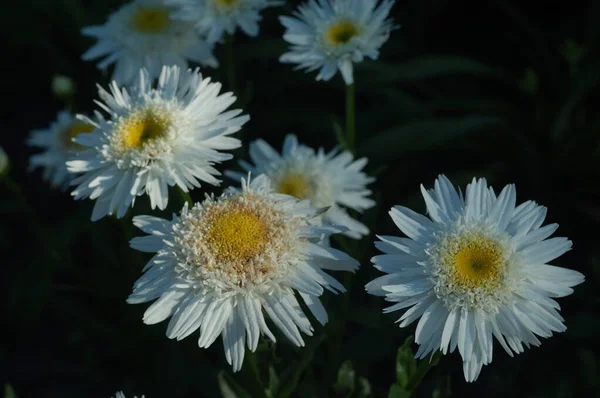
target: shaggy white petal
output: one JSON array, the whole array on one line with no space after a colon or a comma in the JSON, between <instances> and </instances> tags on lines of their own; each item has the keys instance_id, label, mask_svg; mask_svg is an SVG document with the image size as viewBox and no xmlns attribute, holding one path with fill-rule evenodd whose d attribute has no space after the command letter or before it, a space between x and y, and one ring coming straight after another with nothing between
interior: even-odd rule
<instances>
[{"instance_id":1,"label":"shaggy white petal","mask_svg":"<svg viewBox=\"0 0 600 398\"><path fill-rule=\"evenodd\" d=\"M139 71L137 84L122 89L113 81L110 87L110 93L100 87L99 94L103 102L96 103L108 113L108 120L98 113L98 120L91 133L76 137L75 142L81 148L67 164L68 171L82 174L71 183L77 185L72 194L75 199L89 198L97 201L91 218L95 221L107 215L123 217L129 207L134 205L136 196L148 195L152 208L165 209L168 203L168 191L170 186L176 186L185 192L200 186L200 181L215 185L220 182L215 176L221 175L213 166L232 157L217 151L223 147L218 139L229 138L228 149L240 146L240 141L227 136L237 132L249 118L245 116L237 116L241 111L223 112L236 99L229 93L219 94L221 85L206 79L196 70L181 71L177 66L162 68L156 89L152 84L152 78L146 69Z\"/></svg>"},{"instance_id":2,"label":"shaggy white petal","mask_svg":"<svg viewBox=\"0 0 600 398\"><path fill-rule=\"evenodd\" d=\"M319 298L326 289L333 292L344 291L344 286L323 270L355 271L359 263L343 252L326 246L320 246L323 238L339 231L339 227L322 225L314 221L315 210L306 203L289 196L274 193L267 177L263 175L250 181L242 180L242 190L231 188L218 198L210 197L190 208L186 204L181 213L170 221L150 216L134 216L133 224L149 235L133 238L130 244L135 249L157 253L144 269L144 273L136 282L128 303L139 303L157 300L145 311L144 322L150 324L157 323L171 317L166 331L167 337L180 340L200 329L198 347L208 347L221 335L226 359L234 372L241 369L246 348L255 351L261 335L276 340L266 323L266 317L295 345L304 346L302 334L313 335L313 328L296 297L296 291L318 322L324 325L328 320L327 313Z\"/></svg>"},{"instance_id":3,"label":"shaggy white petal","mask_svg":"<svg viewBox=\"0 0 600 398\"><path fill-rule=\"evenodd\" d=\"M260 12L265 8L282 4L282 1L270 0L238 0L231 2L226 2L211 0L166 0L166 3L175 6L178 10L173 16L176 20L194 24L195 28L201 36L206 37L209 42L213 43L222 41L225 34L233 35L239 27L247 35L253 37L257 36L259 31L259 23L262 18Z\"/></svg>"},{"instance_id":4,"label":"shaggy white petal","mask_svg":"<svg viewBox=\"0 0 600 398\"><path fill-rule=\"evenodd\" d=\"M199 63L204 66L217 67L219 63L212 53L213 45L203 40L194 30L194 23L171 20L177 10L173 7L165 5L164 0L135 0L122 6L110 14L104 25L82 28L82 34L98 39L97 43L81 56L85 61L100 60L98 67L103 70L114 63L112 79L121 84L129 84L135 80L140 69L145 68L152 79L160 76L162 65L176 65L181 68L187 68L189 61Z\"/></svg>"},{"instance_id":5,"label":"shaggy white petal","mask_svg":"<svg viewBox=\"0 0 600 398\"><path fill-rule=\"evenodd\" d=\"M339 69L346 85L354 84L353 64L360 62L366 57L375 60L379 57L379 49L387 40L392 30L397 28L388 16L395 0L317 0L308 0L297 8L293 17L281 16L279 21L286 29L283 38L291 45L289 51L280 56L280 62L298 64L297 69L306 69L307 72L319 70L315 80L330 80Z\"/></svg>"},{"instance_id":6,"label":"shaggy white petal","mask_svg":"<svg viewBox=\"0 0 600 398\"><path fill-rule=\"evenodd\" d=\"M542 227L547 209L531 201L516 206L516 188L509 184L497 195L484 179L475 179L467 186L464 197L444 176L439 176L431 190L421 187L429 218L400 206L395 207L389 212L396 226L409 238L381 236L375 246L385 254L372 257L373 266L386 274L366 284L366 292L396 303L384 309L386 313L399 310L406 310L399 320L402 328L419 319L415 335L419 348L415 357L422 358L431 352L439 350L446 354L457 348L462 358L465 379L470 383L477 378L483 366L491 363L493 356L493 343L494 337L510 356L523 352L525 347L538 346L540 342L537 336L545 338L567 329L558 311L561 307L552 299L573 293L572 287L584 282L584 276L579 272L546 264L568 251L573 243L566 238L549 238L559 226L552 224Z\"/></svg>"},{"instance_id":7,"label":"shaggy white petal","mask_svg":"<svg viewBox=\"0 0 600 398\"><path fill-rule=\"evenodd\" d=\"M29 171L39 168L43 168L43 179L50 183L53 188L58 188L64 191L77 176L77 174L70 174L65 163L78 151L84 148L73 141L76 136L81 142L89 142L89 133L95 128L95 123L77 119L74 115L67 111L59 112L55 121L51 123L48 129L34 130L27 141L28 146L42 149L44 151L31 156L29 162ZM75 164L76 173L97 169L98 164ZM91 141L94 145L96 141Z\"/></svg>"},{"instance_id":8,"label":"shaggy white petal","mask_svg":"<svg viewBox=\"0 0 600 398\"><path fill-rule=\"evenodd\" d=\"M339 153L337 149L327 153L321 148L316 151L312 148L299 143L295 135L289 133L285 138L281 154L262 139L250 142L249 153L252 162L238 161L242 168L253 175L265 174L270 178L276 191L303 199L308 199L313 208L327 210L320 216L323 222L345 227L344 235L358 240L369 233L367 226L352 217L347 209L361 212L374 206L375 202L369 198L371 191L365 187L375 180L362 171L367 162L366 158L356 159L347 151ZM239 181L240 173L228 171L226 175Z\"/></svg>"}]
</instances>

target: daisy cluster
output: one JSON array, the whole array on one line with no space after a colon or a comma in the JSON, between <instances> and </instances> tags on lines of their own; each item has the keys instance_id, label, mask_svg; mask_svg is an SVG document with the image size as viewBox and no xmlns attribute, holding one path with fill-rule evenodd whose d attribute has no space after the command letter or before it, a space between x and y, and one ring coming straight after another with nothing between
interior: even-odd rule
<instances>
[{"instance_id":1,"label":"daisy cluster","mask_svg":"<svg viewBox=\"0 0 600 398\"><path fill-rule=\"evenodd\" d=\"M275 343L278 332L299 348L314 331L310 317L324 325L329 316L320 298L326 290L338 295L346 290L331 272L357 272L360 262L332 245L331 237L339 234L358 241L371 233L359 215L376 205L368 186L376 180L364 171L368 161L339 146L329 151L301 144L295 135L287 134L280 152L261 138L249 143L249 160L237 159L240 169L224 172L235 183L218 194L206 195L202 201L186 203L170 220L150 215L135 215L132 223L146 235L130 240L132 249L153 254L126 301L133 304L152 302L143 315L143 323L154 324L167 320L166 337L180 340L197 333L199 347L207 348L221 336L226 360L236 372L242 368L246 350L255 351L262 335ZM133 0L110 14L105 24L85 28L82 33L98 40L82 57L86 60L98 60L101 70L113 65L111 83L98 88L97 110L88 116L62 111L48 129L34 131L27 144L46 150L31 157L30 168L42 167L45 180L64 190L71 185L74 199L93 199L92 222L108 216L124 218L140 197L148 197L151 209L166 210L174 190L184 195L200 187L221 185L219 164L233 158L231 151L243 145L235 136L251 118L241 109L231 109L237 98L198 69L187 68L192 63L215 68L220 65L212 52L215 45L238 30L257 37L262 10L280 2L265 0ZM375 245L383 254L372 257L373 266L385 274L366 284L367 292L393 303L385 312L404 310L399 320L401 328L418 320L415 333L419 359L438 351L447 354L459 349L466 381L475 381L483 366L491 363L494 339L511 356L540 344L539 338L566 330L555 299L568 295L584 278L580 273L548 264L571 248L571 240L551 237L558 225L543 225L547 209L530 200L517 205L515 186L509 185L497 194L484 179L474 179L463 192L441 175L430 190L421 186L428 217L401 206L392 207L389 215L405 237L379 236ZM280 60L317 73L316 80L329 80L339 71L347 86L354 83L353 65L366 57L375 60L395 25L388 16L394 0L307 0L291 16L280 17L290 49Z\"/></svg>"}]
</instances>

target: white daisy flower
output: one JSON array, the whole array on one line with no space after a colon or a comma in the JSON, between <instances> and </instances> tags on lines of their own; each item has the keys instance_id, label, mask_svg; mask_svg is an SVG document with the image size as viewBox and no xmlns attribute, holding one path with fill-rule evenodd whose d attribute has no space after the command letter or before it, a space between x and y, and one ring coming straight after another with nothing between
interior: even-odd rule
<instances>
[{"instance_id":1,"label":"white daisy flower","mask_svg":"<svg viewBox=\"0 0 600 398\"><path fill-rule=\"evenodd\" d=\"M87 27L82 30L82 34L98 39L97 43L82 55L82 59L87 61L103 58L98 64L99 69L106 69L110 64L115 64L112 79L121 84L129 84L135 80L141 68L147 69L151 78L157 78L163 65L176 65L183 69L188 68L188 61L196 62L204 66L218 67L218 62L212 53L213 46L200 38L194 30L193 24L180 21L174 21L170 18L176 9L165 4L164 0L135 0L126 4L110 15L105 25Z\"/></svg>"},{"instance_id":2,"label":"white daisy flower","mask_svg":"<svg viewBox=\"0 0 600 398\"><path fill-rule=\"evenodd\" d=\"M320 212L312 209L307 201L300 201L290 196L273 193L268 177L262 175L249 182L243 179L241 192L231 188L219 198L209 197L189 210L185 204L180 216L171 221L149 216L134 217L134 225L151 235L132 239L131 247L140 251L157 253L144 268L145 273L136 283L127 303L142 303L157 299L145 312L143 320L145 324L154 324L171 317L166 333L169 338L180 340L200 329L199 347L209 347L221 334L227 361L236 372L241 369L245 353L244 340L251 351L255 350L262 333L275 342L275 337L267 325L263 311L291 342L298 346L305 346L300 331L311 336L313 329L297 299L299 295L320 324L325 324L329 318L319 299L325 288L335 293L344 291L344 287L323 270L354 271L360 264L343 252L316 244L323 234L327 236L342 229L332 226L326 227L307 223Z\"/></svg>"},{"instance_id":3,"label":"white daisy flower","mask_svg":"<svg viewBox=\"0 0 600 398\"><path fill-rule=\"evenodd\" d=\"M166 209L168 201L168 186L176 185L185 192L199 186L201 181L217 186L221 181L214 177L221 174L213 166L217 163L233 158L231 154L223 153L218 151L235 149L241 145L240 141L228 136L238 131L250 117L240 116L241 110L224 111L236 100L232 93L219 94L221 83L212 83L209 78L203 79L198 70L180 72L178 67L163 67L156 89L152 87L150 77L145 69L139 72L139 84L120 89L114 80L110 86L110 93L99 87L99 95L102 101L97 104L110 115L108 119L96 111L97 121L85 120L96 128L91 133L77 136L74 141L86 148L67 164L69 172L84 173L72 183L79 186L71 193L77 199L85 198L96 199L92 220L97 220L115 211L118 218L122 217L129 206L133 206L135 197L147 193L152 208Z\"/></svg>"},{"instance_id":4,"label":"white daisy flower","mask_svg":"<svg viewBox=\"0 0 600 398\"><path fill-rule=\"evenodd\" d=\"M125 394L121 391L120 391L115 394L115 398L126 398ZM143 394L141 397L141 398L145 398ZM137 398L137 396L133 397L136 398Z\"/></svg>"},{"instance_id":5,"label":"white daisy flower","mask_svg":"<svg viewBox=\"0 0 600 398\"><path fill-rule=\"evenodd\" d=\"M369 228L349 215L346 207L360 212L373 206L375 202L367 197L372 193L365 186L375 180L361 171L367 163L367 158L355 160L350 152L346 151L339 153L336 149L326 154L322 147L316 152L312 148L299 144L295 135L290 134L285 137L281 155L262 139L250 143L249 154L253 164L243 161L238 162L246 172L250 172L254 175L265 174L270 178L275 190L280 193L294 196L300 199L309 199L313 208L330 208L321 216L324 222L347 227L346 235L357 240L369 233ZM226 175L237 180L245 174L227 171Z\"/></svg>"},{"instance_id":6,"label":"white daisy flower","mask_svg":"<svg viewBox=\"0 0 600 398\"><path fill-rule=\"evenodd\" d=\"M572 287L584 282L584 276L576 271L547 264L567 251L573 245L567 238L557 237L546 239L558 228L557 224L542 226L547 209L530 200L515 207L516 193L514 185L507 185L498 196L484 179L475 180L467 186L465 198L455 189L446 177L440 175L432 190L421 189L427 206L428 218L400 205L389 211L393 221L408 238L382 236L375 246L386 254L373 257L374 267L388 274L372 281L366 286L367 292L397 303L383 310L389 312L409 308L399 319L402 328L419 319L414 339L420 346L416 355L419 359L440 349L445 354L458 348L462 357L465 378L469 383L476 379L482 367L492 361L493 336L510 356L524 351L524 346L538 346L540 342L537 337L550 337L552 333L567 330L559 313L559 305L553 298L570 295L573 291Z\"/></svg>"},{"instance_id":7,"label":"white daisy flower","mask_svg":"<svg viewBox=\"0 0 600 398\"><path fill-rule=\"evenodd\" d=\"M281 2L272 0L167 0L167 3L178 7L179 11L174 14L174 18L186 21L190 21L194 23L199 33L206 36L207 40L212 43L219 42L225 33L233 35L238 27L246 34L252 37L257 36L259 31L259 22L262 18L260 12L265 8L281 4Z\"/></svg>"},{"instance_id":8,"label":"white daisy flower","mask_svg":"<svg viewBox=\"0 0 600 398\"><path fill-rule=\"evenodd\" d=\"M362 62L365 56L375 60L379 57L379 49L387 40L391 31L396 27L388 16L395 0L384 0L378 5L378 0L309 0L307 3L300 5L294 14L295 18L283 16L279 19L286 29L283 38L292 45L291 50L280 57L280 62L298 64L297 68L312 71L319 69L317 80L330 80L339 69L346 84L353 85L353 63Z\"/></svg>"},{"instance_id":9,"label":"white daisy flower","mask_svg":"<svg viewBox=\"0 0 600 398\"><path fill-rule=\"evenodd\" d=\"M74 176L68 172L66 164L67 159L76 151L84 149L82 146L74 142L73 139L82 133L88 133L95 129L93 125L87 122L76 119L74 115L66 111L62 111L58 113L56 121L52 122L48 129L36 130L32 131L31 135L27 142L28 146L42 148L44 152L31 156L28 169L32 170L38 167L43 168L43 178L47 181L54 187L64 190L68 187Z\"/></svg>"}]
</instances>

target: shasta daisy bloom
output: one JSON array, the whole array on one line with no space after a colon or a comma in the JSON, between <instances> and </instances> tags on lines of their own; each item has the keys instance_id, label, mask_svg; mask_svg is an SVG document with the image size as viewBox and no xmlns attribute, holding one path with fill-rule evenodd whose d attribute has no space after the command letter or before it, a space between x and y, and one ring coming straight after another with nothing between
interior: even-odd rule
<instances>
[{"instance_id":1,"label":"shasta daisy bloom","mask_svg":"<svg viewBox=\"0 0 600 398\"><path fill-rule=\"evenodd\" d=\"M221 175L213 166L217 163L233 158L231 154L218 152L238 148L241 141L228 136L239 130L250 117L240 116L241 110L224 111L236 100L232 93L219 94L221 83L212 83L209 78L203 79L198 70L180 71L178 67L163 67L156 89L153 85L147 70L140 71L138 84L122 90L113 80L109 92L99 87L100 107L108 113L108 119L96 111L97 121L84 119L95 127L91 133L77 136L74 141L86 148L79 151L74 159L67 162L69 171L83 174L72 182L78 187L71 193L77 199L88 198L96 200L91 220L97 220L114 212L118 218L123 216L129 206L133 206L136 197L147 193L152 208L166 209L168 201L168 186L176 185L185 192L201 185L201 181L217 186L220 182L215 176Z\"/></svg>"},{"instance_id":2,"label":"shasta daisy bloom","mask_svg":"<svg viewBox=\"0 0 600 398\"><path fill-rule=\"evenodd\" d=\"M299 201L294 197L274 193L266 176L262 175L250 181L242 180L242 190L229 189L219 198L210 197L190 209L185 205L179 217L175 216L172 221L149 216L134 217L134 224L150 236L136 237L130 242L133 248L143 252L157 252L144 269L145 274L136 282L127 303L142 303L157 299L145 312L143 320L146 324L154 324L171 317L166 333L169 338L180 340L200 329L199 347L209 347L221 334L227 362L237 371L241 369L245 353L244 342L252 352L256 349L261 334L275 341L275 337L266 323L267 316L294 345L303 346L304 342L300 332L312 336L313 329L296 298L301 298L319 323L325 324L329 318L318 297L327 289L335 293L344 291L344 286L323 270L354 271L360 264L343 252L316 244L321 238L340 231L337 227L316 225L308 222L320 212L311 208L307 201Z\"/></svg>"},{"instance_id":3,"label":"shasta daisy bloom","mask_svg":"<svg viewBox=\"0 0 600 398\"><path fill-rule=\"evenodd\" d=\"M462 357L464 377L469 383L476 379L482 367L492 361L493 341L494 337L510 356L523 352L525 347L540 345L539 337L550 337L552 333L566 330L555 298L570 295L573 291L572 287L584 282L584 276L576 271L549 265L549 262L560 256L571 248L571 241L562 237L548 238L557 230L558 224L542 226L547 209L530 200L516 207L516 193L514 185L507 185L498 196L484 179L475 180L467 186L465 196L457 192L446 177L440 175L431 191L421 187L429 218L401 206L394 207L390 212L393 221L408 238L381 235L376 247L386 254L373 257L374 267L388 274L371 281L366 287L368 292L396 303L383 311L388 312L409 308L399 319L402 328L419 319L414 339L420 346L416 355L420 359L435 351L453 352L457 347Z\"/></svg>"},{"instance_id":4,"label":"shasta daisy bloom","mask_svg":"<svg viewBox=\"0 0 600 398\"><path fill-rule=\"evenodd\" d=\"M179 12L175 13L174 18L193 23L200 34L206 36L207 40L212 43L219 42L225 33L233 35L238 27L246 34L253 37L257 36L259 31L259 22L262 18L260 12L265 8L281 4L281 1L265 0L167 0L167 2L179 8Z\"/></svg>"},{"instance_id":5,"label":"shasta daisy bloom","mask_svg":"<svg viewBox=\"0 0 600 398\"><path fill-rule=\"evenodd\" d=\"M128 84L135 80L141 68L145 68L152 78L158 77L163 65L176 65L183 69L188 68L188 61L195 62L205 66L218 67L218 62L212 53L213 46L201 39L195 31L192 23L171 20L175 8L165 5L164 0L135 0L124 5L110 15L105 25L85 27L81 32L85 35L95 38L99 41L82 55L82 59L88 61L103 58L98 64L99 69L106 69L110 64L115 64L112 79L121 84Z\"/></svg>"},{"instance_id":6,"label":"shasta daisy bloom","mask_svg":"<svg viewBox=\"0 0 600 398\"><path fill-rule=\"evenodd\" d=\"M72 140L82 133L88 133L95 129L93 125L84 121L76 119L74 115L66 111L62 111L57 114L57 119L46 129L32 131L31 135L27 142L29 146L35 147L43 149L42 153L30 156L29 169L32 170L39 167L43 168L43 178L49 182L52 186L65 190L73 179L74 175L68 172L66 164L67 159L75 152L84 148Z\"/></svg>"},{"instance_id":7,"label":"shasta daisy bloom","mask_svg":"<svg viewBox=\"0 0 600 398\"><path fill-rule=\"evenodd\" d=\"M283 39L291 44L291 50L280 57L280 62L298 64L297 68L309 71L319 70L316 80L330 80L339 69L346 84L353 85L353 63L362 62L365 56L375 60L379 57L379 49L387 40L391 31L395 27L388 15L395 0L384 0L378 4L378 0L311 0L299 6L293 17L281 16L280 20L286 29Z\"/></svg>"},{"instance_id":8,"label":"shasta daisy bloom","mask_svg":"<svg viewBox=\"0 0 600 398\"><path fill-rule=\"evenodd\" d=\"M361 171L367 162L366 158L355 160L350 152L346 151L339 153L336 149L326 154L321 147L316 153L312 148L299 144L295 135L290 134L285 137L281 155L262 139L250 143L249 154L253 164L243 161L238 162L244 170L255 175L266 174L271 180L277 192L294 196L300 199L309 199L314 208L330 208L321 216L324 222L343 226L349 229L344 233L350 237L358 239L369 233L368 228L348 214L346 207L360 212L373 206L375 202L367 197L372 193L365 186L375 180ZM238 180L244 174L227 170L226 175Z\"/></svg>"}]
</instances>

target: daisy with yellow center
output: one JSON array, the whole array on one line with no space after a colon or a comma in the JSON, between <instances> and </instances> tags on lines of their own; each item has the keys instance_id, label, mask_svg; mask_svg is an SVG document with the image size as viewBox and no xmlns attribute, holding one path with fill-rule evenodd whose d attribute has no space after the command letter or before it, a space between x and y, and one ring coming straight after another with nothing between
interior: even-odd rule
<instances>
[{"instance_id":1,"label":"daisy with yellow center","mask_svg":"<svg viewBox=\"0 0 600 398\"><path fill-rule=\"evenodd\" d=\"M427 207L429 218L398 205L389 212L393 221L407 237L381 236L375 246L385 254L372 258L375 268L387 274L365 285L369 293L384 297L395 304L387 308L384 312L408 309L400 318L400 326L404 327L419 319L414 339L420 346L416 355L420 359L440 349L444 354L458 349L463 359L463 371L467 382L475 381L483 366L491 362L494 337L510 356L523 352L525 346L541 344L536 336L547 337L566 329L554 298L568 295L573 292L572 287L583 282L584 276L576 271L547 264L571 248L571 242L565 238L548 238L559 226L552 224L542 227L547 209L531 201L516 206L516 191L513 185L506 186L498 196L484 179L474 180L467 187L465 196L458 192L446 177L440 175L431 191L421 188Z\"/></svg>"},{"instance_id":2,"label":"daisy with yellow center","mask_svg":"<svg viewBox=\"0 0 600 398\"><path fill-rule=\"evenodd\" d=\"M185 69L190 61L205 66L218 67L218 62L212 53L213 45L206 42L195 33L193 22L172 21L176 8L164 4L165 0L133 0L112 13L104 25L87 27L82 30L83 34L99 40L81 57L87 61L105 58L98 63L99 69L106 69L110 64L115 64L112 78L121 84L129 84L135 80L140 69L145 67L152 79L158 77L163 65L175 65Z\"/></svg>"},{"instance_id":3,"label":"daisy with yellow center","mask_svg":"<svg viewBox=\"0 0 600 398\"><path fill-rule=\"evenodd\" d=\"M67 111L63 111L58 113L56 121L52 123L48 129L42 130L34 130L31 135L27 143L30 146L44 149L44 152L31 156L30 161L30 170L40 167L43 168L43 178L48 181L53 187L57 187L64 190L68 187L74 176L69 173L66 166L66 162L73 153L84 148L73 141L77 137L81 134L90 133L94 128L93 124L76 119L74 115Z\"/></svg>"},{"instance_id":4,"label":"daisy with yellow center","mask_svg":"<svg viewBox=\"0 0 600 398\"><path fill-rule=\"evenodd\" d=\"M133 31L143 34L159 34L165 32L169 27L171 23L170 18L170 11L168 8L159 6L139 6L133 13L131 20L131 27Z\"/></svg>"},{"instance_id":5,"label":"daisy with yellow center","mask_svg":"<svg viewBox=\"0 0 600 398\"><path fill-rule=\"evenodd\" d=\"M379 55L379 49L387 40L390 33L395 27L388 15L395 0L317 0L310 0L299 6L293 17L281 16L280 21L286 29L283 38L291 44L290 51L279 57L282 63L293 63L308 71L319 70L316 79L326 81L332 78L339 69L346 84L353 85L353 64L360 62L366 57L376 60Z\"/></svg>"},{"instance_id":6,"label":"daisy with yellow center","mask_svg":"<svg viewBox=\"0 0 600 398\"><path fill-rule=\"evenodd\" d=\"M337 46L346 44L359 34L359 29L356 23L346 19L342 19L335 22L326 28L324 36L328 42L332 45Z\"/></svg>"},{"instance_id":7,"label":"daisy with yellow center","mask_svg":"<svg viewBox=\"0 0 600 398\"><path fill-rule=\"evenodd\" d=\"M100 115L97 121L86 120L93 126L93 132L84 138L77 137L75 141L85 149L78 151L78 156L67 163L69 171L82 174L72 183L77 186L72 195L77 199L89 197L96 200L91 220L96 220L112 213L121 218L139 195L148 194L152 208L164 209L168 202L168 187L176 185L185 192L200 186L201 181L217 186L220 182L215 176L221 174L212 166L233 156L218 151L240 147L240 141L230 137L248 120L248 116L239 116L241 110L224 111L236 100L232 93L218 94L222 85L203 78L198 71L181 71L177 66L163 68L157 87L153 87L149 74L144 70L140 71L138 84L125 89L112 82L110 92L100 89L101 106L109 115L108 120Z\"/></svg>"},{"instance_id":8,"label":"daisy with yellow center","mask_svg":"<svg viewBox=\"0 0 600 398\"><path fill-rule=\"evenodd\" d=\"M220 42L223 38L225 34L233 35L239 27L247 35L253 37L257 36L259 31L259 23L262 18L260 12L265 8L282 4L284 2L277 0L166 0L167 3L179 9L174 15L175 19L195 24L196 29L200 35L205 36L208 42L213 43Z\"/></svg>"},{"instance_id":9,"label":"daisy with yellow center","mask_svg":"<svg viewBox=\"0 0 600 398\"><path fill-rule=\"evenodd\" d=\"M238 162L244 170L255 175L264 174L271 179L274 189L279 193L293 196L299 199L308 199L315 209L328 208L321 216L323 222L347 227L345 235L357 239L369 233L368 227L349 215L346 208L361 212L373 206L375 202L369 198L371 191L365 187L375 180L362 171L367 162L365 158L355 160L350 152L339 153L336 149L326 154L321 147L318 151L299 143L295 135L290 134L285 137L281 154L264 141L260 139L250 143L249 154L253 164L243 161ZM245 174L228 170L225 174L237 181Z\"/></svg>"},{"instance_id":10,"label":"daisy with yellow center","mask_svg":"<svg viewBox=\"0 0 600 398\"><path fill-rule=\"evenodd\" d=\"M323 270L353 271L358 268L358 262L339 250L319 245L322 236L342 231L340 227L319 225L315 220L319 210L312 209L307 203L290 196L275 194L267 177L263 175L250 181L242 180L242 190L230 189L218 198L210 197L189 209L186 204L179 216L170 221L150 216L134 217L134 224L149 235L132 239L131 246L140 251L157 253L144 269L145 273L135 284L128 301L133 304L156 300L145 312L143 320L146 324L154 324L171 317L166 332L169 338L180 340L200 329L198 347L208 347L221 335L226 359L235 371L241 370L246 345L252 352L256 349L260 335L276 340L266 321L270 319L292 343L298 346L305 345L300 332L312 336L313 328L296 297L301 298L319 323L324 324L328 321L327 313L319 298L326 289L336 293L344 290L343 286Z\"/></svg>"}]
</instances>

